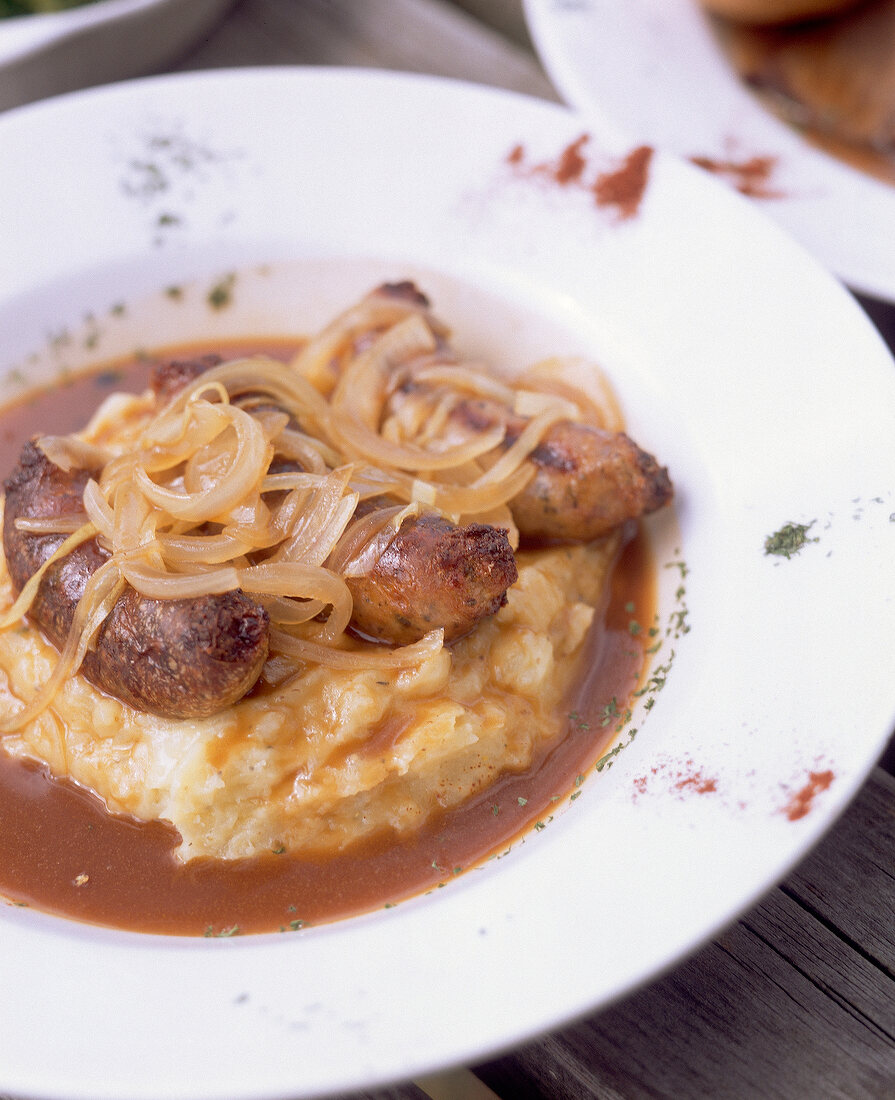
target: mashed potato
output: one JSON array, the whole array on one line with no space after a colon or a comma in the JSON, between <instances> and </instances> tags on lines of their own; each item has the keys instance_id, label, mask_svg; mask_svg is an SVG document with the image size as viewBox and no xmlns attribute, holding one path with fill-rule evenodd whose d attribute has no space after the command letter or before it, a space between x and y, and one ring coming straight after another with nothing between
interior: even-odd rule
<instances>
[{"instance_id":1,"label":"mashed potato","mask_svg":"<svg viewBox=\"0 0 895 1100\"><path fill-rule=\"evenodd\" d=\"M271 659L254 694L209 719L174 721L143 714L97 690L79 675L69 679L47 710L22 730L2 738L8 753L46 762L55 775L69 777L99 793L111 811L170 821L181 834L180 859L204 856L233 859L273 850L329 853L385 829L400 836L416 829L435 812L457 806L492 783L503 772L520 772L564 726L563 698L577 677L595 607L600 609L619 542L614 534L596 543L518 553L519 578L501 611L460 642L407 671L343 671L310 666L298 672ZM0 705L8 713L50 675L59 655L35 627L24 624L0 635ZM7 609L14 599L4 561L0 554L0 607Z\"/></svg>"}]
</instances>

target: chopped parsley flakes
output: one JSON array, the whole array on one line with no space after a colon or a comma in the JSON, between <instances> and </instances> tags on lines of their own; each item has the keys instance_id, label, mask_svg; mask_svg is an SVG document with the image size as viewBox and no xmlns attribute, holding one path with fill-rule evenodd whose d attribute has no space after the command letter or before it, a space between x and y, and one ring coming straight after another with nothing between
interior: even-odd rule
<instances>
[{"instance_id":1,"label":"chopped parsley flakes","mask_svg":"<svg viewBox=\"0 0 895 1100\"><path fill-rule=\"evenodd\" d=\"M766 555L782 556L788 559L798 552L809 542L819 542L819 537L808 538L807 533L813 525L815 521L805 524L790 522L786 523L778 530L766 538L764 544L764 551Z\"/></svg>"}]
</instances>

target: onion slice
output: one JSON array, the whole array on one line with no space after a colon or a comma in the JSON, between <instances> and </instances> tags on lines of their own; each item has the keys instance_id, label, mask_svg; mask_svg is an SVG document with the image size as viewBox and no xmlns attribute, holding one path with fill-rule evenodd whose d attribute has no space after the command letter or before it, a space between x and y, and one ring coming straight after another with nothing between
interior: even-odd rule
<instances>
[{"instance_id":1,"label":"onion slice","mask_svg":"<svg viewBox=\"0 0 895 1100\"><path fill-rule=\"evenodd\" d=\"M416 643L390 649L370 644L361 650L350 650L321 645L275 629L271 630L270 644L273 651L306 663L316 664L331 668L353 671L361 671L369 669L399 669L417 666L443 649L444 630L439 628L428 633Z\"/></svg>"},{"instance_id":2,"label":"onion slice","mask_svg":"<svg viewBox=\"0 0 895 1100\"><path fill-rule=\"evenodd\" d=\"M77 606L65 644L51 674L34 696L20 711L0 721L0 733L14 732L35 719L49 706L65 679L77 672L90 645L124 588L124 584L115 561L109 560L99 567L88 579L84 592Z\"/></svg>"},{"instance_id":3,"label":"onion slice","mask_svg":"<svg viewBox=\"0 0 895 1100\"><path fill-rule=\"evenodd\" d=\"M0 630L6 629L26 615L34 600L43 577L52 565L66 556L78 546L95 536L96 530L92 523L87 523L61 543L57 549L31 576L8 611L0 619Z\"/></svg>"}]
</instances>

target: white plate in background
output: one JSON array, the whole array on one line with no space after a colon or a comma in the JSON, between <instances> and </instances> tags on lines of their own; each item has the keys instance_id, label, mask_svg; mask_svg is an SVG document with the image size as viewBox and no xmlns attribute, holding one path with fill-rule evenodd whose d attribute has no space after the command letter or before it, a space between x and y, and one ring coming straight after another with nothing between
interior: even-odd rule
<instances>
[{"instance_id":1,"label":"white plate in background","mask_svg":"<svg viewBox=\"0 0 895 1100\"><path fill-rule=\"evenodd\" d=\"M524 0L528 22L540 57L553 83L569 104L582 111L599 128L616 127L636 141L646 142L685 158L698 156L744 163L755 157L771 157L774 165L763 189L768 196L754 200L851 288L895 303L895 189L825 154L767 111L742 83L712 32L709 19L697 0Z\"/></svg>"},{"instance_id":2,"label":"white plate in background","mask_svg":"<svg viewBox=\"0 0 895 1100\"><path fill-rule=\"evenodd\" d=\"M485 1057L618 998L691 952L774 886L835 821L882 751L894 721L895 485L891 456L895 372L886 349L851 297L802 250L741 198L675 158L655 157L641 203L629 218L595 200L595 182L623 164L629 144L565 109L501 92L427 78L363 72L273 68L147 79L26 107L0 118L0 374L3 393L132 349L201 337L308 331L381 279L416 275L466 347L515 362L543 352L589 354L601 361L620 394L632 435L669 465L677 489L676 511L649 524L659 567L662 643L651 674L665 685L633 717L640 732L604 772L590 774L574 802L508 852L425 896L348 921L286 934L196 940L143 936L76 924L23 908L0 907L0 1091L24 1097L132 1100L317 1096L391 1081ZM765 554L765 539L789 521L808 525L812 541L790 559ZM226 278L232 293L227 309L211 309L208 292ZM572 174L568 151L585 128L591 135Z\"/></svg>"}]
</instances>

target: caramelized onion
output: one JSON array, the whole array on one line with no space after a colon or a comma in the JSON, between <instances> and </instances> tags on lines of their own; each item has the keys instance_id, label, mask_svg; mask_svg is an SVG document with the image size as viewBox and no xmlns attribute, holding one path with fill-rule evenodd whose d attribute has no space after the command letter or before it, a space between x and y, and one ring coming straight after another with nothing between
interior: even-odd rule
<instances>
[{"instance_id":1,"label":"caramelized onion","mask_svg":"<svg viewBox=\"0 0 895 1100\"><path fill-rule=\"evenodd\" d=\"M15 529L31 534L67 534L77 532L85 523L90 522L90 517L85 513L72 513L64 516L52 517L19 517L14 521Z\"/></svg>"},{"instance_id":2,"label":"caramelized onion","mask_svg":"<svg viewBox=\"0 0 895 1100\"><path fill-rule=\"evenodd\" d=\"M63 541L54 553L29 578L11 607L0 619L0 629L6 629L26 615L37 594L40 583L48 569L83 543L94 537L97 531L92 523L86 523L73 534Z\"/></svg>"},{"instance_id":3,"label":"caramelized onion","mask_svg":"<svg viewBox=\"0 0 895 1100\"><path fill-rule=\"evenodd\" d=\"M473 488L481 488L499 483L514 474L552 426L567 417L562 407L554 405L530 420L517 438L504 454L474 483Z\"/></svg>"},{"instance_id":4,"label":"caramelized onion","mask_svg":"<svg viewBox=\"0 0 895 1100\"><path fill-rule=\"evenodd\" d=\"M100 535L110 544L112 543L115 522L114 511L101 491L98 483L92 478L88 480L83 496L83 501L86 514Z\"/></svg>"},{"instance_id":5,"label":"caramelized onion","mask_svg":"<svg viewBox=\"0 0 895 1100\"><path fill-rule=\"evenodd\" d=\"M281 362L262 356L229 361L211 369L173 400L171 408L182 408L194 394L204 388L202 380L222 383L232 398L247 393L268 395L274 403L294 416L309 434L325 436L330 419L330 410L327 401L299 374L285 370Z\"/></svg>"},{"instance_id":6,"label":"caramelized onion","mask_svg":"<svg viewBox=\"0 0 895 1100\"><path fill-rule=\"evenodd\" d=\"M47 707L66 678L77 672L90 645L123 590L124 584L116 562L110 559L98 568L89 578L75 612L65 645L51 674L32 699L19 711L0 722L0 732L13 732L39 716Z\"/></svg>"},{"instance_id":7,"label":"caramelized onion","mask_svg":"<svg viewBox=\"0 0 895 1100\"><path fill-rule=\"evenodd\" d=\"M326 605L320 600L298 600L290 598L258 594L258 600L268 613L271 622L286 626L296 626L307 622L321 614L325 609Z\"/></svg>"},{"instance_id":8,"label":"caramelized onion","mask_svg":"<svg viewBox=\"0 0 895 1100\"><path fill-rule=\"evenodd\" d=\"M488 374L468 366L434 365L413 372L413 380L438 387L446 387L459 395L466 393L496 401L508 407L512 407L514 402L514 391L511 386Z\"/></svg>"},{"instance_id":9,"label":"caramelized onion","mask_svg":"<svg viewBox=\"0 0 895 1100\"><path fill-rule=\"evenodd\" d=\"M353 523L329 561L330 568L344 577L359 577L369 574L393 540L405 518L420 514L419 504L415 503L407 506L392 506L375 509Z\"/></svg>"},{"instance_id":10,"label":"caramelized onion","mask_svg":"<svg viewBox=\"0 0 895 1100\"><path fill-rule=\"evenodd\" d=\"M453 517L461 515L469 515L478 517L479 513L488 512L509 502L523 490L534 476L536 470L530 465L520 465L502 480L492 480L486 483L469 486L434 484L434 504L439 510Z\"/></svg>"},{"instance_id":11,"label":"caramelized onion","mask_svg":"<svg viewBox=\"0 0 895 1100\"><path fill-rule=\"evenodd\" d=\"M142 595L155 599L190 599L229 592L240 587L239 571L231 566L222 566L206 571L194 573L173 573L166 569L160 569L144 561L132 561L125 558L120 562L122 574L129 584Z\"/></svg>"},{"instance_id":12,"label":"caramelized onion","mask_svg":"<svg viewBox=\"0 0 895 1100\"><path fill-rule=\"evenodd\" d=\"M429 632L417 642L404 646L392 648L367 646L362 650L351 650L319 645L312 641L296 637L279 630L271 630L271 649L279 653L304 662L332 668L362 671L368 669L398 669L416 666L438 653L443 646L443 628Z\"/></svg>"},{"instance_id":13,"label":"caramelized onion","mask_svg":"<svg viewBox=\"0 0 895 1100\"><path fill-rule=\"evenodd\" d=\"M345 631L349 623L352 610L352 599L345 581L330 570L303 565L297 562L280 562L244 568L238 571L240 586L245 592L273 595L318 599L325 605L333 605L326 623L320 630L320 637L326 642L332 642Z\"/></svg>"},{"instance_id":14,"label":"caramelized onion","mask_svg":"<svg viewBox=\"0 0 895 1100\"><path fill-rule=\"evenodd\" d=\"M432 510L460 523L473 519L506 529L513 547L520 538L508 506L535 474L529 456L556 422L573 419L620 431L622 413L608 384L593 366L570 360L544 360L518 382L494 377L475 364L460 362L445 344L447 332L412 288L400 285L375 292L323 329L288 366L265 356L237 358L204 371L163 404L152 396L111 395L79 435L42 437L40 448L60 468L97 471L84 490L82 515L16 521L20 529L36 534L73 533L30 579L0 624L4 628L27 614L48 567L94 535L112 556L90 578L55 671L31 701L0 729L14 729L37 716L67 675L75 671L125 583L150 599L190 599L242 589L266 609L272 622L271 652L292 661L348 669L413 667L439 652L444 632L436 629L411 646L393 647L348 638L353 599L345 579L370 574L406 519ZM501 406L508 414L480 432L460 430L452 413L470 397ZM508 446L505 420L514 414L528 421ZM568 370L586 377L594 398L567 384ZM407 385L420 387L420 400L389 402ZM116 419L128 430L115 436Z\"/></svg>"},{"instance_id":15,"label":"caramelized onion","mask_svg":"<svg viewBox=\"0 0 895 1100\"><path fill-rule=\"evenodd\" d=\"M143 467L137 466L134 471L135 479L147 500L176 518L200 523L213 520L233 508L254 489L269 464L272 451L257 423L250 415L232 406L232 425L235 441L227 457L227 462L218 467L215 476L209 474L203 480L201 490L190 492L186 489L169 488L154 482Z\"/></svg>"},{"instance_id":16,"label":"caramelized onion","mask_svg":"<svg viewBox=\"0 0 895 1100\"><path fill-rule=\"evenodd\" d=\"M624 431L625 421L617 396L607 376L593 361L569 356L551 358L539 361L527 370L519 381L522 388L560 397L579 409L579 414L570 418L585 422L612 432Z\"/></svg>"},{"instance_id":17,"label":"caramelized onion","mask_svg":"<svg viewBox=\"0 0 895 1100\"><path fill-rule=\"evenodd\" d=\"M332 370L332 363L360 338L392 326L412 315L423 315L437 334L442 335L446 331L431 317L425 304L411 296L401 296L375 291L339 315L307 343L291 364L292 370L310 382L325 396L330 396L339 375Z\"/></svg>"},{"instance_id":18,"label":"caramelized onion","mask_svg":"<svg viewBox=\"0 0 895 1100\"><path fill-rule=\"evenodd\" d=\"M166 561L176 566L185 566L191 563L214 565L222 564L243 556L253 550L261 548L261 544L254 541L242 540L231 534L222 532L214 535L159 535L156 540L159 549Z\"/></svg>"},{"instance_id":19,"label":"caramelized onion","mask_svg":"<svg viewBox=\"0 0 895 1100\"><path fill-rule=\"evenodd\" d=\"M37 439L37 446L54 465L67 472L73 469L87 469L92 470L101 469L108 461L110 456L107 450L81 440L74 436L45 435Z\"/></svg>"}]
</instances>

